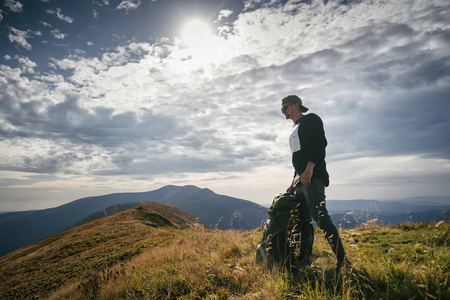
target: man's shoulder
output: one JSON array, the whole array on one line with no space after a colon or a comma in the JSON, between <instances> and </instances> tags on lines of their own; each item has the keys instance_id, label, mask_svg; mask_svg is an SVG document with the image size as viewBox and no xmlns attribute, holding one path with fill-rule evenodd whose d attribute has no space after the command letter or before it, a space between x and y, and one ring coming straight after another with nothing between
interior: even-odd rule
<instances>
[{"instance_id":1,"label":"man's shoulder","mask_svg":"<svg viewBox=\"0 0 450 300\"><path fill-rule=\"evenodd\" d=\"M302 119L305 119L305 121L321 121L321 119L317 114L313 113L309 113L309 114L304 115Z\"/></svg>"}]
</instances>

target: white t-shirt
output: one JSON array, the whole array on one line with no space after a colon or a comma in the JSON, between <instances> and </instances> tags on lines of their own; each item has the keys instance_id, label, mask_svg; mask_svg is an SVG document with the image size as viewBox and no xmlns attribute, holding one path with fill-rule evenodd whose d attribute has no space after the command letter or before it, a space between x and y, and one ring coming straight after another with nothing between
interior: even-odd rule
<instances>
[{"instance_id":1,"label":"white t-shirt","mask_svg":"<svg viewBox=\"0 0 450 300\"><path fill-rule=\"evenodd\" d=\"M300 137L299 139L298 130L299 124L295 124L293 127L289 140L289 142L292 155L293 153L301 150Z\"/></svg>"}]
</instances>

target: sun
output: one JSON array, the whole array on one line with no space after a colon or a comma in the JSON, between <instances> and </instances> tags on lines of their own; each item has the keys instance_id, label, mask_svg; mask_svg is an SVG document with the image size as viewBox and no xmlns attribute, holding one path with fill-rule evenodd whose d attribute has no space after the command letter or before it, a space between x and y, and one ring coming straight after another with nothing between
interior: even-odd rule
<instances>
[{"instance_id":1,"label":"sun","mask_svg":"<svg viewBox=\"0 0 450 300\"><path fill-rule=\"evenodd\" d=\"M173 66L173 69L182 74L191 74L192 71L201 69L205 77L213 73L217 65L220 65L226 59L228 47L222 38L214 33L215 29L212 24L204 20L191 18L182 26L176 41L177 46L172 53L172 57L175 58Z\"/></svg>"},{"instance_id":2,"label":"sun","mask_svg":"<svg viewBox=\"0 0 450 300\"><path fill-rule=\"evenodd\" d=\"M208 43L208 41L212 35L211 29L206 23L199 20L193 20L186 23L183 28L181 32L181 38L184 44L189 47L201 47Z\"/></svg>"}]
</instances>

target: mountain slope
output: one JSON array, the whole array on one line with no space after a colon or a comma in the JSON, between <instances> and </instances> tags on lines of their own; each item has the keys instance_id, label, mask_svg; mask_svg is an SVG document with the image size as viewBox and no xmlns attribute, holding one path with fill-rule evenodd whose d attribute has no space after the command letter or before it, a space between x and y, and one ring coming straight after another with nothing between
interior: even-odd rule
<instances>
[{"instance_id":1,"label":"mountain slope","mask_svg":"<svg viewBox=\"0 0 450 300\"><path fill-rule=\"evenodd\" d=\"M78 277L107 268L137 255L146 249L164 245L174 242L174 238L187 230L208 230L207 226L200 222L194 217L170 205L152 202L146 202L130 210L126 211L88 223L32 244L0 258L0 299L7 299L44 297L48 291L64 285L73 278Z\"/></svg>"},{"instance_id":2,"label":"mountain slope","mask_svg":"<svg viewBox=\"0 0 450 300\"><path fill-rule=\"evenodd\" d=\"M193 186L166 186L157 190L139 193L121 193L92 197L83 198L55 208L40 210L0 214L0 256L61 231L66 228L94 213L101 211L109 206L134 202L140 203L151 201L170 204L197 217L204 223L211 226L215 226L219 222L217 229L251 229L260 226L266 216L267 209L250 201L219 195L207 189L203 189Z\"/></svg>"},{"instance_id":3,"label":"mountain slope","mask_svg":"<svg viewBox=\"0 0 450 300\"><path fill-rule=\"evenodd\" d=\"M175 190L159 201L172 205L197 217L203 222L208 225L220 229L240 229L242 230L253 229L261 226L266 217L267 209L250 201L235 198L216 194L212 191L208 189L200 189L194 186L187 186L182 190Z\"/></svg>"},{"instance_id":4,"label":"mountain slope","mask_svg":"<svg viewBox=\"0 0 450 300\"><path fill-rule=\"evenodd\" d=\"M95 220L116 214L116 213L128 210L140 204L135 202L133 203L117 204L106 208L96 212L78 221L67 228L63 230L66 230L71 229Z\"/></svg>"},{"instance_id":5,"label":"mountain slope","mask_svg":"<svg viewBox=\"0 0 450 300\"><path fill-rule=\"evenodd\" d=\"M450 299L450 276L448 271L450 223L428 224L404 224L386 227L372 226L340 231L348 255L352 262L352 266L336 273L335 257L322 233L316 233L311 267L301 271L300 276L292 276L279 269L268 270L265 266L254 264L256 246L261 238L262 230L242 231L208 230L188 228L194 218L174 212L168 205L162 207L158 204L147 204L142 207L97 220L23 248L0 259L0 299L129 299L296 299ZM174 226L153 226L158 221L164 223L171 222Z\"/></svg>"}]
</instances>

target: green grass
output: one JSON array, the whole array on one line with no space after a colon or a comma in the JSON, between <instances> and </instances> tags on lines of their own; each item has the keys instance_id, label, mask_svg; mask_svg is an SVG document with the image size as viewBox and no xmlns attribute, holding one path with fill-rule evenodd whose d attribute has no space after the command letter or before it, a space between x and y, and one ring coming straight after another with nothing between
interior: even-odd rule
<instances>
[{"instance_id":1,"label":"green grass","mask_svg":"<svg viewBox=\"0 0 450 300\"><path fill-rule=\"evenodd\" d=\"M223 231L176 227L155 227L146 225L147 220L130 220L128 215L109 217L108 222L97 221L55 237L41 245L0 260L0 299L31 299L35 297L46 299L450 299L450 265L449 242L450 222L437 225L424 223L382 227L371 226L339 231L354 267L336 275L335 259L322 233L317 231L315 240L312 266L296 277L282 270L268 270L263 266L254 264L255 249L262 235L261 230L245 231ZM150 213L142 212L139 218Z\"/></svg>"}]
</instances>

